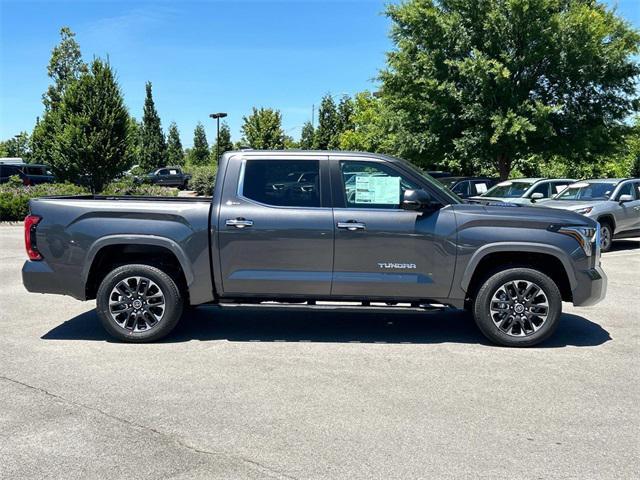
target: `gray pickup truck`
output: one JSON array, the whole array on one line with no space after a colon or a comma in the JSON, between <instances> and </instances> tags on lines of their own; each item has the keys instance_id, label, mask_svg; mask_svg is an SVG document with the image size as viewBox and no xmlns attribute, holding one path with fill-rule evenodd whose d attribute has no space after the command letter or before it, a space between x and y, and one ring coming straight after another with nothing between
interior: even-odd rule
<instances>
[{"instance_id":1,"label":"gray pickup truck","mask_svg":"<svg viewBox=\"0 0 640 480\"><path fill-rule=\"evenodd\" d=\"M147 342L163 338L177 325L185 307L206 304L256 304L277 302L318 308L317 302L334 302L337 308L346 302L358 302L364 309L391 308L424 308L435 304L469 309L481 331L493 342L508 346L531 346L548 338L558 325L563 300L578 305L593 305L605 296L607 279L601 268L597 222L573 212L533 207L464 204L446 188L408 162L387 156L351 152L253 151L228 152L222 155L212 198L61 197L32 200L25 224L25 242L29 259L23 266L23 283L30 292L66 294L81 300L96 299L98 316L108 332L122 341Z\"/></svg>"}]
</instances>

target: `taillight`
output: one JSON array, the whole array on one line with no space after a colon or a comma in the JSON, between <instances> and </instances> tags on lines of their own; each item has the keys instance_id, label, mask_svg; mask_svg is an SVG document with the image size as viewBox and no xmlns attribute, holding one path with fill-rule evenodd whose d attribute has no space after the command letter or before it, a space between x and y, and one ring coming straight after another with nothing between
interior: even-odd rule
<instances>
[{"instance_id":1,"label":"taillight","mask_svg":"<svg viewBox=\"0 0 640 480\"><path fill-rule=\"evenodd\" d=\"M37 249L36 238L36 226L41 221L41 217L34 215L29 215L25 218L24 223L25 245L28 256L30 260L41 260L42 256Z\"/></svg>"}]
</instances>

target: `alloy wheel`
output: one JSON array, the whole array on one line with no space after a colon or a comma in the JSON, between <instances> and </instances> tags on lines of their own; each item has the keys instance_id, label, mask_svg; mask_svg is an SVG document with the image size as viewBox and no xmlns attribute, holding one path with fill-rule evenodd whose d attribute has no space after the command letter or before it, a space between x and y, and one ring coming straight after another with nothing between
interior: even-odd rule
<instances>
[{"instance_id":1,"label":"alloy wheel","mask_svg":"<svg viewBox=\"0 0 640 480\"><path fill-rule=\"evenodd\" d=\"M147 331L158 325L165 313L165 296L159 286L149 278L141 276L132 276L118 281L112 290L109 297L109 311L112 319L122 328L132 333Z\"/></svg>"},{"instance_id":2,"label":"alloy wheel","mask_svg":"<svg viewBox=\"0 0 640 480\"><path fill-rule=\"evenodd\" d=\"M547 319L549 312L549 302L547 296L541 287L533 282L526 280L514 280L504 284L497 289L490 302L490 315L495 325L504 333L510 336L520 337L532 335L541 328Z\"/></svg>"}]
</instances>

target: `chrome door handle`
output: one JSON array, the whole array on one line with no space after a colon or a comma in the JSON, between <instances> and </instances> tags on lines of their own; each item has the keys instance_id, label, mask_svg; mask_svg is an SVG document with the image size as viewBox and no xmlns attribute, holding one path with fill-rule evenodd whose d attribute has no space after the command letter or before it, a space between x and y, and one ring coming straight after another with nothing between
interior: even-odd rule
<instances>
[{"instance_id":1,"label":"chrome door handle","mask_svg":"<svg viewBox=\"0 0 640 480\"><path fill-rule=\"evenodd\" d=\"M337 227L341 229L346 229L350 231L361 230L365 230L366 228L366 224L360 222L354 221L348 221L346 222L339 222L337 223Z\"/></svg>"},{"instance_id":2,"label":"chrome door handle","mask_svg":"<svg viewBox=\"0 0 640 480\"><path fill-rule=\"evenodd\" d=\"M253 221L251 220L247 220L243 218L237 218L235 219L227 219L225 223L227 227L228 226L232 226L237 228L240 229L247 227L249 227L253 225Z\"/></svg>"}]
</instances>

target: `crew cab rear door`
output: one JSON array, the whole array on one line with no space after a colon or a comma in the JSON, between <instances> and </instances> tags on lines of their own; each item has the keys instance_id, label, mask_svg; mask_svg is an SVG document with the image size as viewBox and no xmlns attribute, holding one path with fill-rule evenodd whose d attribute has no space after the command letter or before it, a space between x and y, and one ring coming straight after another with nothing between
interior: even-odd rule
<instances>
[{"instance_id":1,"label":"crew cab rear door","mask_svg":"<svg viewBox=\"0 0 640 480\"><path fill-rule=\"evenodd\" d=\"M328 160L326 156L298 154L294 156L275 153L271 156L244 154L241 160L230 162L224 180L218 224L218 239L220 262L222 295L228 297L270 297L285 298L327 296L330 292L333 257L333 217L330 201Z\"/></svg>"},{"instance_id":2,"label":"crew cab rear door","mask_svg":"<svg viewBox=\"0 0 640 480\"><path fill-rule=\"evenodd\" d=\"M332 297L345 297L391 299L434 299L447 297L451 286L455 261L455 216L451 208L446 207L426 212L407 211L400 208L401 192L407 189L429 189L415 175L396 164L377 158L351 158L347 156L331 156L332 183L334 207L335 251Z\"/></svg>"}]
</instances>

